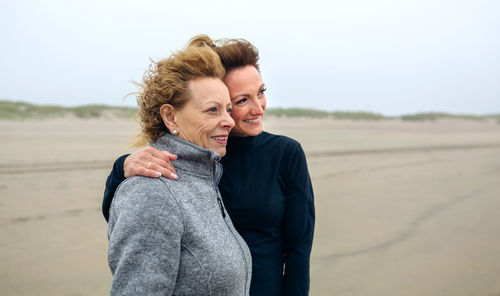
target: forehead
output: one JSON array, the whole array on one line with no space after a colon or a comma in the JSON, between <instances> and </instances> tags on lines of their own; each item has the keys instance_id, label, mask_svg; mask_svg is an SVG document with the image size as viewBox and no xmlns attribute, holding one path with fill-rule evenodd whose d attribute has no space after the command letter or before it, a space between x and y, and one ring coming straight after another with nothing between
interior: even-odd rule
<instances>
[{"instance_id":1,"label":"forehead","mask_svg":"<svg viewBox=\"0 0 500 296\"><path fill-rule=\"evenodd\" d=\"M227 73L224 78L224 82L227 86L232 95L233 92L250 91L257 89L262 85L262 81L261 76L257 69L253 66L250 65L239 68L234 69Z\"/></svg>"},{"instance_id":2,"label":"forehead","mask_svg":"<svg viewBox=\"0 0 500 296\"><path fill-rule=\"evenodd\" d=\"M190 101L201 104L207 103L211 101L216 101L222 103L224 103L229 100L229 96L227 88L221 80L217 78L208 77L204 77L189 81L188 86L191 96Z\"/></svg>"}]
</instances>

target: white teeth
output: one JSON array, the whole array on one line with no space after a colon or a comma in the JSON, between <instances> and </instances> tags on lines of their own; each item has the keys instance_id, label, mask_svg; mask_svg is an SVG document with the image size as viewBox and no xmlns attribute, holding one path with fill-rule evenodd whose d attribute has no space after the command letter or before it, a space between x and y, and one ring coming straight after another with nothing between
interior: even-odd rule
<instances>
[{"instance_id":1,"label":"white teeth","mask_svg":"<svg viewBox=\"0 0 500 296\"><path fill-rule=\"evenodd\" d=\"M245 122L254 123L260 121L260 118L255 118L257 119L245 120L244 119Z\"/></svg>"},{"instance_id":2,"label":"white teeth","mask_svg":"<svg viewBox=\"0 0 500 296\"><path fill-rule=\"evenodd\" d=\"M212 137L213 139L223 141L227 139L227 137Z\"/></svg>"}]
</instances>

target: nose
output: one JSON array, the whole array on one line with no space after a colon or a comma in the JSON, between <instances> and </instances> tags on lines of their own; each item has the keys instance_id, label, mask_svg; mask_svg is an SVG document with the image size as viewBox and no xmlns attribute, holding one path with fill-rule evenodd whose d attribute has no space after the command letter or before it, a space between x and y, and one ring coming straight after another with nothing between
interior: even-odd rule
<instances>
[{"instance_id":1,"label":"nose","mask_svg":"<svg viewBox=\"0 0 500 296\"><path fill-rule=\"evenodd\" d=\"M235 123L233 119L227 111L225 111L223 117L224 115L224 117L221 122L221 126L226 129L232 129L235 125Z\"/></svg>"},{"instance_id":2,"label":"nose","mask_svg":"<svg viewBox=\"0 0 500 296\"><path fill-rule=\"evenodd\" d=\"M253 115L263 115L264 113L264 108L258 98L252 101L254 101L254 107L252 111L254 111Z\"/></svg>"}]
</instances>

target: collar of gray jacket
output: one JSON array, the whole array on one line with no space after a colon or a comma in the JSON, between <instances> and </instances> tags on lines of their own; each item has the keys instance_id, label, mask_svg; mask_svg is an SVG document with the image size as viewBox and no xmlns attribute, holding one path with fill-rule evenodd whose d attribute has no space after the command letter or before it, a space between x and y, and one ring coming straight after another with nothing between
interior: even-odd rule
<instances>
[{"instance_id":1,"label":"collar of gray jacket","mask_svg":"<svg viewBox=\"0 0 500 296\"><path fill-rule=\"evenodd\" d=\"M166 150L173 154L177 155L177 160L172 162L172 163L176 169L194 171L204 175L210 174L214 163L218 163L222 157L218 153L198 146L174 136L170 134L165 134L149 145L159 150Z\"/></svg>"}]
</instances>

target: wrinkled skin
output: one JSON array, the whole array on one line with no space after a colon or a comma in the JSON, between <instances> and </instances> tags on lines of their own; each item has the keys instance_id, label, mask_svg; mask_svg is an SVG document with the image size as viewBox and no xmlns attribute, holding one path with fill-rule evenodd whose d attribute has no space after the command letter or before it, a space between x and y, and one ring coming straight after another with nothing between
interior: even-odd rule
<instances>
[{"instance_id":1,"label":"wrinkled skin","mask_svg":"<svg viewBox=\"0 0 500 296\"><path fill-rule=\"evenodd\" d=\"M224 83L219 79L215 78L199 78L188 83L191 97L183 107L179 110L175 109L170 105L163 105L160 112L165 124L171 133L184 140L198 146L215 152L222 156L226 155L226 147L229 134L234 125L234 120L230 117L231 107L231 103L228 90ZM171 132L176 129L176 133Z\"/></svg>"}]
</instances>

